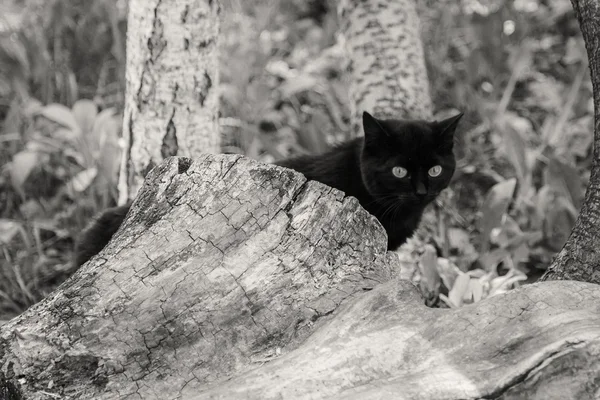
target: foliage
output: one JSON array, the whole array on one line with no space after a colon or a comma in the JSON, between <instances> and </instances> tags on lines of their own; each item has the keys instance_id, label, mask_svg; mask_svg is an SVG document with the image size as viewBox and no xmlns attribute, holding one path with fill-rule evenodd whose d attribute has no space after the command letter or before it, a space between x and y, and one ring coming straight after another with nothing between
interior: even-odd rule
<instances>
[{"instance_id":1,"label":"foliage","mask_svg":"<svg viewBox=\"0 0 600 400\"><path fill-rule=\"evenodd\" d=\"M459 12L451 22L464 27L463 41L448 44L443 52L437 49L432 57L448 57L454 52L462 51L461 63L453 65L449 75L445 69L434 67L434 85L449 79L462 81L449 103L458 105L463 103L481 119L463 138L463 158L453 186L456 191L457 207L480 210L476 217L466 221L470 235L468 242L476 244L477 252L463 243L457 254L452 256L447 252L435 262L425 257L419 264L424 273L422 283L426 292L442 292L441 298L448 306L459 306L502 291L525 279L532 281L549 265L552 255L559 251L569 235L583 201L584 188L589 175L593 121L593 107L591 101L591 85L584 82L587 75L587 57L569 2L514 1L497 4L495 8L486 8L476 1L473 14ZM442 243L449 238L448 230L457 227L443 227L447 231L439 234ZM478 200L468 205L461 202Z\"/></svg>"},{"instance_id":2,"label":"foliage","mask_svg":"<svg viewBox=\"0 0 600 400\"><path fill-rule=\"evenodd\" d=\"M536 279L564 243L580 208L590 165L593 113L585 50L568 0L513 0L505 2L471 0L451 4L422 2L426 56L434 101L439 118L458 109L465 112L457 145L458 167L454 181L437 203L433 233L424 237L429 246L408 244L404 250L414 249L415 272L409 277L419 282L433 303L454 307L472 303ZM24 3L14 1L13 19L0 22L0 68L6 74L0 77L0 217L0 318L16 314L45 295L70 274L69 259L74 238L93 214L114 202L120 147L119 143L123 89L126 0L29 0ZM225 152L241 153L266 161L309 152L319 152L348 137L349 108L347 67L333 1L223 0L221 47L221 125Z\"/></svg>"},{"instance_id":3,"label":"foliage","mask_svg":"<svg viewBox=\"0 0 600 400\"><path fill-rule=\"evenodd\" d=\"M30 128L23 133L24 145L22 150L14 154L11 162L4 166L0 185L4 191L15 194L3 208L6 218L0 219L0 245L3 249L5 258L2 263L4 280L0 281L0 296L11 300L11 311L18 311L23 307L37 301L70 273L69 255L73 239L95 211L114 204L121 149L120 136L121 117L111 108L99 112L96 105L90 100L77 100L71 109L55 103L44 106L34 101L28 107L32 112ZM19 293L16 299L7 293ZM24 269L28 273L26 277L22 276ZM49 288L44 286L48 280Z\"/></svg>"}]
</instances>

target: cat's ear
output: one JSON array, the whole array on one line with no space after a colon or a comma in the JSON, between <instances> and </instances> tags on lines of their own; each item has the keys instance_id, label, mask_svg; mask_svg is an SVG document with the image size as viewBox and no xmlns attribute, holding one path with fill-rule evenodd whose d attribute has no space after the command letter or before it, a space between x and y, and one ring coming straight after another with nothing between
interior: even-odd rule
<instances>
[{"instance_id":1,"label":"cat's ear","mask_svg":"<svg viewBox=\"0 0 600 400\"><path fill-rule=\"evenodd\" d=\"M387 132L383 128L377 119L370 114L364 110L362 118L363 122L363 127L365 138L367 142L374 141L382 137L388 136Z\"/></svg>"},{"instance_id":2,"label":"cat's ear","mask_svg":"<svg viewBox=\"0 0 600 400\"><path fill-rule=\"evenodd\" d=\"M462 112L454 116L435 123L436 129L438 133L441 143L442 148L449 151L452 150L453 145L454 141L454 135L457 127L460 120L464 114Z\"/></svg>"}]
</instances>

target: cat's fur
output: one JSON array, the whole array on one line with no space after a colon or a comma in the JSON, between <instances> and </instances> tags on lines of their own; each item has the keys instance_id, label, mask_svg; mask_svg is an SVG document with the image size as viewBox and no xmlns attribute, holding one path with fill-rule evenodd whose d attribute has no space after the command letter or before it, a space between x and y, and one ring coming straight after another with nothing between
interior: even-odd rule
<instances>
[{"instance_id":1,"label":"cat's fur","mask_svg":"<svg viewBox=\"0 0 600 400\"><path fill-rule=\"evenodd\" d=\"M406 241L414 232L418 225L425 207L448 185L455 169L453 150L454 133L462 114L441 121L401 120L378 120L365 111L363 119L364 138L357 138L342 144L323 154L297 157L280 161L275 164L293 169L304 174L307 179L321 182L357 198L362 206L379 220L388 234L388 249L394 250ZM94 223L83 232L76 249L76 265L81 265L103 249L124 219L130 205L107 209ZM408 173L405 178L398 178L391 172L394 167L404 167ZM427 172L435 165L443 167L439 177L430 177Z\"/></svg>"}]
</instances>

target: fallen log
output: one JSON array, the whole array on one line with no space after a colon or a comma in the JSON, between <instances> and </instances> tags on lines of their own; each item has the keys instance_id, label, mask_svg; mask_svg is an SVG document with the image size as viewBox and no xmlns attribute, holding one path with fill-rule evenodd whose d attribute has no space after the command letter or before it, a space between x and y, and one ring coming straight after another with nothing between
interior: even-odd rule
<instances>
[{"instance_id":1,"label":"fallen log","mask_svg":"<svg viewBox=\"0 0 600 400\"><path fill-rule=\"evenodd\" d=\"M386 234L375 218L362 209L355 198L345 198L343 193L316 182L309 182L299 173L237 156L206 156L193 162L185 158L170 158L151 172L124 223L107 247L60 287L55 293L2 327L0 338L0 380L28 398L45 398L44 392L79 398L124 398L138 394L145 398L167 398L187 386L196 387L231 374L259 360L263 360L298 344L310 333L315 322L335 311L342 300L389 280L394 273L394 257L386 252Z\"/></svg>"}]
</instances>

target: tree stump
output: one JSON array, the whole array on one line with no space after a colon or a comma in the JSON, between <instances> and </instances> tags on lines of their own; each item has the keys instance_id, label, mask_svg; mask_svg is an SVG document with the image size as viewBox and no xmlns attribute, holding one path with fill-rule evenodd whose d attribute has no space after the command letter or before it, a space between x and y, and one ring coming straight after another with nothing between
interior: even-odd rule
<instances>
[{"instance_id":1,"label":"tree stump","mask_svg":"<svg viewBox=\"0 0 600 400\"><path fill-rule=\"evenodd\" d=\"M103 251L84 266L49 297L1 328L0 345L0 380L15 387L26 398L46 398L45 392L80 398L170 398L186 387L198 387L294 347L312 331L314 324L337 309L344 300L390 279L394 274L394 257L386 252L386 234L375 218L362 209L355 198L345 198L342 192L306 179L293 170L262 164L240 156L206 155L193 162L186 158L169 158L148 176L123 225Z\"/></svg>"}]
</instances>

